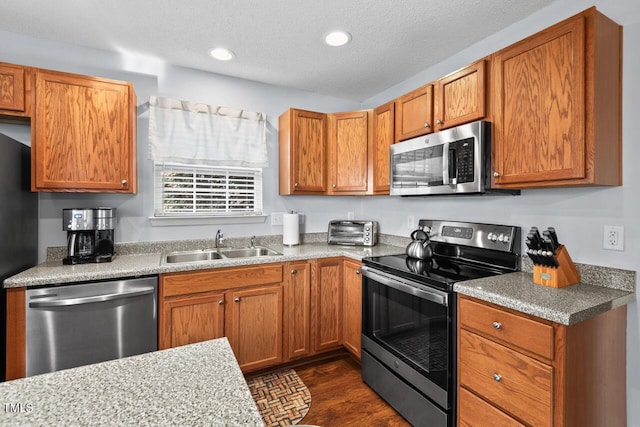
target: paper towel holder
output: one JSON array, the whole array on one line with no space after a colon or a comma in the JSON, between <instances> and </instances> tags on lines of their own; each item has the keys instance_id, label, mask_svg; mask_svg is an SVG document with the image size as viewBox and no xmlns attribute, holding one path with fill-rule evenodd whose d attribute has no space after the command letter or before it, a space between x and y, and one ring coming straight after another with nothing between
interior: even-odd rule
<instances>
[{"instance_id":1,"label":"paper towel holder","mask_svg":"<svg viewBox=\"0 0 640 427\"><path fill-rule=\"evenodd\" d=\"M283 214L283 246L290 247L297 246L300 244L299 227L299 214L293 211Z\"/></svg>"}]
</instances>

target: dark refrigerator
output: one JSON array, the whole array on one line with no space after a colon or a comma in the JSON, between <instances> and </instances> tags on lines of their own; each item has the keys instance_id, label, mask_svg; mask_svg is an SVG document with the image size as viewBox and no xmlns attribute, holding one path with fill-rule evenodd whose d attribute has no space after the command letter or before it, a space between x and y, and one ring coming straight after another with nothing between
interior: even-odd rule
<instances>
[{"instance_id":1,"label":"dark refrigerator","mask_svg":"<svg viewBox=\"0 0 640 427\"><path fill-rule=\"evenodd\" d=\"M38 218L38 200L37 193L32 193L30 189L30 147L29 147L0 133L0 237L0 285L7 278L31 267L37 264ZM5 381L6 365L6 290L1 285L1 317L2 321L1 336L1 380Z\"/></svg>"}]
</instances>

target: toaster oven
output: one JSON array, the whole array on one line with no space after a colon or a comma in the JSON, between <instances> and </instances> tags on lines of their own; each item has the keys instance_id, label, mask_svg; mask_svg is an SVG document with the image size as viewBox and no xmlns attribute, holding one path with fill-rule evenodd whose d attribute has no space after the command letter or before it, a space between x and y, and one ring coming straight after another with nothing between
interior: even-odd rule
<instances>
[{"instance_id":1,"label":"toaster oven","mask_svg":"<svg viewBox=\"0 0 640 427\"><path fill-rule=\"evenodd\" d=\"M327 238L328 244L362 246L374 246L377 242L378 225L376 221L350 220L333 220L329 222Z\"/></svg>"}]
</instances>

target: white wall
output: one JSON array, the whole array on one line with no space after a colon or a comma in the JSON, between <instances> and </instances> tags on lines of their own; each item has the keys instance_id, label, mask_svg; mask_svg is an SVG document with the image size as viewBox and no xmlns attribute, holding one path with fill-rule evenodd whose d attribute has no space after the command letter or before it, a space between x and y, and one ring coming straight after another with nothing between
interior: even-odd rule
<instances>
[{"instance_id":1,"label":"white wall","mask_svg":"<svg viewBox=\"0 0 640 427\"><path fill-rule=\"evenodd\" d=\"M138 133L139 194L134 196L118 195L40 194L40 257L42 261L47 246L64 246L65 236L61 226L61 210L66 207L106 205L118 208L119 220L116 239L121 242L199 238L214 235L217 228L222 228L226 236L242 236L281 233L281 228L263 224L208 226L151 227L147 219L153 213L151 162L146 158L147 120L144 104L151 94L265 112L268 116L268 140L270 163L264 174L264 206L267 213L294 209L306 213L306 223L302 231L312 232L325 231L329 219L344 218L348 211L356 211L356 217L379 220L382 232L407 236L406 217L409 213L417 218L440 218L514 224L525 228L555 226L575 261L640 271L637 254L640 246L640 169L635 163L640 157L640 145L636 143L640 130L640 56L636 47L640 44L640 3L636 0L599 0L588 3L584 0L560 0L545 9L366 101L362 104L168 65L154 58L147 58L125 52L117 54L36 39L0 31L1 61L132 81L135 86L139 104ZM624 186L615 188L594 188L526 190L518 197L459 198L321 197L282 197L277 195L277 118L288 106L330 112L374 107L448 73L593 5L624 26L623 141L624 165ZM640 348L640 325L637 302L628 306L628 418L630 426L640 426ZM612 252L601 249L604 224L625 226L625 252ZM0 131L28 143L28 132L14 126L0 125Z\"/></svg>"}]
</instances>

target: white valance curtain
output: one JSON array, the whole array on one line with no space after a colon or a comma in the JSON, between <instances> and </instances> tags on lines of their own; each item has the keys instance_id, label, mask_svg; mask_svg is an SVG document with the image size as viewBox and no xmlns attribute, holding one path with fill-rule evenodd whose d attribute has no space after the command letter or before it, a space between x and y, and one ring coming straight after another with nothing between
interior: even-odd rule
<instances>
[{"instance_id":1,"label":"white valance curtain","mask_svg":"<svg viewBox=\"0 0 640 427\"><path fill-rule=\"evenodd\" d=\"M228 166L258 168L268 167L266 139L266 118L264 113L230 109L223 107L159 97L151 96L149 100L149 158L156 161L216 166Z\"/></svg>"}]
</instances>

